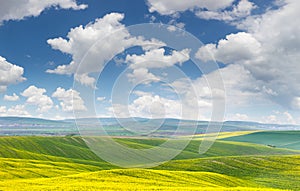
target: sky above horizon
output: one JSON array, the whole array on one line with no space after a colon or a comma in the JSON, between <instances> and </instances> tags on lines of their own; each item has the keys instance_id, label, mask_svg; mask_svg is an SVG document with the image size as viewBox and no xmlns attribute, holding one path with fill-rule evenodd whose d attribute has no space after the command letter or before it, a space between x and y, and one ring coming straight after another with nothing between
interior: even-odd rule
<instances>
[{"instance_id":1,"label":"sky above horizon","mask_svg":"<svg viewBox=\"0 0 300 191\"><path fill-rule=\"evenodd\" d=\"M300 0L274 0L270 1L254 0L188 0L184 1L164 0L116 0L112 1L106 0L56 0L46 1L14 0L10 1L0 0L0 116L21 116L54 119L74 118L74 113L84 116L88 116L95 111L97 117L135 117L160 118L164 117L206 120L210 120L213 107L218 100L224 99L224 120L256 121L266 123L300 124L300 46L300 25L299 14ZM152 23L166 27L166 35L160 39L163 33L153 37L146 25L136 25L144 23ZM215 68L206 72L200 71L193 60L204 65L215 64ZM190 36L197 38L202 46L193 47L193 42L187 43ZM174 41L181 42L176 48L169 45L168 36ZM210 86L216 82L225 89ZM143 32L137 35L141 27Z\"/></svg>"}]
</instances>

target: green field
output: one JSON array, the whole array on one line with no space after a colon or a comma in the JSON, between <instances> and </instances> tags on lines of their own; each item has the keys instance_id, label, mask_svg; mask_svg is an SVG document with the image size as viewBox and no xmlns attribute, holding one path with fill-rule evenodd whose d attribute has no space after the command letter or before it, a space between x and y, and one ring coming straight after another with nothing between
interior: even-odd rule
<instances>
[{"instance_id":1,"label":"green field","mask_svg":"<svg viewBox=\"0 0 300 191\"><path fill-rule=\"evenodd\" d=\"M300 131L270 131L272 132L265 131L267 132L255 132L244 135L236 136L232 137L228 137L223 140L225 140L243 142L255 143L260 144L267 145L279 148L287 148L291 149L300 150Z\"/></svg>"},{"instance_id":2,"label":"green field","mask_svg":"<svg viewBox=\"0 0 300 191\"><path fill-rule=\"evenodd\" d=\"M0 137L0 190L118 190L300 190L300 150L295 147L274 147L268 146L281 136L280 140L277 141L278 145L284 145L291 140L295 142L296 136L291 138L290 134L300 135L300 132L239 132L221 134L219 138L205 155L198 154L198 149L203 137L199 135L174 159L152 169L123 169L112 165L102 160L93 153L89 149L81 138L76 136L58 137L36 137L32 136L18 137ZM151 139L115 138L120 143L135 148L148 148L163 143L164 139ZM266 136L273 137L273 142L263 142Z\"/></svg>"}]
</instances>

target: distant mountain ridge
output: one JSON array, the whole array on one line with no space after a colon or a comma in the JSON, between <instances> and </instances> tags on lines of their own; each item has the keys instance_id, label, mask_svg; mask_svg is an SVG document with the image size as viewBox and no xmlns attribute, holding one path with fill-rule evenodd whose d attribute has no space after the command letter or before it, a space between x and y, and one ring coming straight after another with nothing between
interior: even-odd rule
<instances>
[{"instance_id":1,"label":"distant mountain ridge","mask_svg":"<svg viewBox=\"0 0 300 191\"><path fill-rule=\"evenodd\" d=\"M15 117L0 117L0 135L62 135L79 134L79 131L75 123L87 125L92 128L99 128L100 123L108 134L115 136L135 136L139 135L148 136L163 137L172 135L177 128L179 124L187 131L182 133L187 135L190 131L194 133L192 127L193 125L197 125L196 134L201 134L205 133L209 123L208 121L204 121L182 120L169 118L165 119L130 118L87 118L58 120L51 120L39 118ZM300 130L300 125L276 124L266 124L257 122L239 121L225 121L221 130L221 132L241 131L258 130ZM157 131L149 133L149 128L158 127ZM137 129L138 127L139 133L137 134L129 130L133 129Z\"/></svg>"}]
</instances>

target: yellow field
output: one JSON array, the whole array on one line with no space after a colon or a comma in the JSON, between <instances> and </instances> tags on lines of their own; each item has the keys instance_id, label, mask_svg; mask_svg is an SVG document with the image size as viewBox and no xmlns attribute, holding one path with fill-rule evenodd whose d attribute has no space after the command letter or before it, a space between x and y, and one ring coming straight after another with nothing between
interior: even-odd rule
<instances>
[{"instance_id":1,"label":"yellow field","mask_svg":"<svg viewBox=\"0 0 300 191\"><path fill-rule=\"evenodd\" d=\"M260 132L258 131L238 131L236 132L222 132L218 133L202 134L198 134L193 136L194 139L203 139L205 137L212 137L217 136L217 139L222 139L232 137L238 136L245 135L256 132Z\"/></svg>"},{"instance_id":2,"label":"yellow field","mask_svg":"<svg viewBox=\"0 0 300 191\"><path fill-rule=\"evenodd\" d=\"M218 140L205 155L199 155L198 148L201 140L193 140L179 156L170 161L152 169L123 169L112 165L102 160L91 152L80 137L0 137L0 190L100 190L206 190L210 191L217 190L231 191L246 190L252 191L269 190L300 190L300 158L299 151L279 148L271 148L267 146L250 143ZM135 148L145 148L160 144L164 140L154 139L138 139L122 138L117 141ZM235 133L221 133L221 137L241 135L249 132L237 132Z\"/></svg>"},{"instance_id":3,"label":"yellow field","mask_svg":"<svg viewBox=\"0 0 300 191\"><path fill-rule=\"evenodd\" d=\"M275 190L277 189L259 188L255 188L256 185L240 179L215 173L203 172L170 171L160 170L121 169L117 170L108 170L90 173L82 173L74 175L63 176L51 178L44 178L14 179L6 180L0 182L0 189L7 190L212 190L219 190L223 191L236 190L247 190L251 191L262 190ZM236 187L236 185L244 185L250 187Z\"/></svg>"}]
</instances>

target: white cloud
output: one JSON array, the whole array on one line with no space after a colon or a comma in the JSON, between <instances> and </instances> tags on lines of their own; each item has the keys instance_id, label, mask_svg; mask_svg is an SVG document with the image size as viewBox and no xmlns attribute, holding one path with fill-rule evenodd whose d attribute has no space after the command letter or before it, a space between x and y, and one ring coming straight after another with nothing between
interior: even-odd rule
<instances>
[{"instance_id":1,"label":"white cloud","mask_svg":"<svg viewBox=\"0 0 300 191\"><path fill-rule=\"evenodd\" d=\"M148 84L152 82L156 82L160 81L160 77L157 76L150 72L149 71L147 68L138 68L133 70L132 73L128 73L127 76L128 77L130 82L137 84L141 83L146 84Z\"/></svg>"},{"instance_id":2,"label":"white cloud","mask_svg":"<svg viewBox=\"0 0 300 191\"><path fill-rule=\"evenodd\" d=\"M208 84L207 83L205 78L199 78L193 81L186 78L182 78L184 79L179 79L174 81L171 85L171 86L180 96L184 105L189 108L190 112L192 113L196 112L197 113L199 109L205 111L208 115L210 108L211 110L212 102L212 91Z\"/></svg>"},{"instance_id":3,"label":"white cloud","mask_svg":"<svg viewBox=\"0 0 300 191\"><path fill-rule=\"evenodd\" d=\"M270 116L263 117L262 123L263 121L263 123L274 124L278 124L279 123L279 119L278 121L277 116L273 115L268 115Z\"/></svg>"},{"instance_id":4,"label":"white cloud","mask_svg":"<svg viewBox=\"0 0 300 191\"><path fill-rule=\"evenodd\" d=\"M296 109L300 109L300 97L295 97L294 99L293 97L292 103L292 107Z\"/></svg>"},{"instance_id":5,"label":"white cloud","mask_svg":"<svg viewBox=\"0 0 300 191\"><path fill-rule=\"evenodd\" d=\"M12 106L9 108L8 109L4 106L0 106L0 116L21 116L28 117L32 116L27 112L29 111L26 111L25 105L15 105L17 106Z\"/></svg>"},{"instance_id":6,"label":"white cloud","mask_svg":"<svg viewBox=\"0 0 300 191\"><path fill-rule=\"evenodd\" d=\"M201 9L216 10L223 9L231 5L235 1L233 0L208 0L210 1L204 0L187 0L183 1L165 0L148 0L149 9L150 13L156 11L162 15L170 15L175 14L178 12L182 12L188 10Z\"/></svg>"},{"instance_id":7,"label":"white cloud","mask_svg":"<svg viewBox=\"0 0 300 191\"><path fill-rule=\"evenodd\" d=\"M162 95L158 95L154 93L152 93L141 91L136 91L132 92L138 97L133 100L127 105L119 103L112 103L113 106L108 108L108 110L112 116L121 118L128 117L135 117L158 118L168 118L189 119L210 120L210 111L212 106L211 101L206 98L202 97L198 97L194 94L191 91L193 84L186 86L187 92L181 92L179 91L181 87L171 84L172 87L176 88L179 94L178 97L180 99L174 98L166 97Z\"/></svg>"},{"instance_id":8,"label":"white cloud","mask_svg":"<svg viewBox=\"0 0 300 191\"><path fill-rule=\"evenodd\" d=\"M157 95L145 95L140 97L133 101L132 105L130 105L130 110L133 114L135 116L146 116L150 118L168 118L166 117L173 118L177 118L181 116L181 105L179 101L173 100L163 98Z\"/></svg>"},{"instance_id":9,"label":"white cloud","mask_svg":"<svg viewBox=\"0 0 300 191\"><path fill-rule=\"evenodd\" d=\"M142 96L140 96L127 106L119 104L113 104L113 107L108 108L109 111L114 114L115 117L136 117L157 118L179 118L181 117L182 107L181 103L177 100L173 100L164 98L158 95L154 95L150 93L144 92L139 92L137 93Z\"/></svg>"},{"instance_id":10,"label":"white cloud","mask_svg":"<svg viewBox=\"0 0 300 191\"><path fill-rule=\"evenodd\" d=\"M206 61L210 60L213 56L217 61L222 62L226 64L228 64L245 61L253 59L258 59L256 58L260 56L261 50L261 45L259 41L252 36L254 35L244 32L240 32L236 34L231 34L226 36L226 39L222 39L217 43L219 44L208 44L204 46L199 49L196 55L196 58Z\"/></svg>"},{"instance_id":11,"label":"white cloud","mask_svg":"<svg viewBox=\"0 0 300 191\"><path fill-rule=\"evenodd\" d=\"M6 113L7 109L6 111L6 106L0 106L0 113Z\"/></svg>"},{"instance_id":12,"label":"white cloud","mask_svg":"<svg viewBox=\"0 0 300 191\"><path fill-rule=\"evenodd\" d=\"M25 18L26 17L37 16L41 14L45 9L52 7L64 9L71 9L78 10L87 8L87 5L84 4L78 5L75 0L47 0L43 1L33 0L1 0L0 3L1 3L0 10L0 24L4 21L13 20L21 20Z\"/></svg>"},{"instance_id":13,"label":"white cloud","mask_svg":"<svg viewBox=\"0 0 300 191\"><path fill-rule=\"evenodd\" d=\"M226 110L226 120L252 120L251 109L252 108L258 109L267 107L274 105L268 98L261 89L261 82L254 78L248 70L244 66L237 64L231 64L226 67L205 75L194 80L190 80L186 78L175 80L171 85L180 95L182 104L192 113L197 113L198 111L201 118L199 119L211 119L212 110L214 104L218 104L225 96ZM210 84L220 84L220 82L216 81L219 72L222 76L225 92L224 92L223 88L219 87L210 86ZM246 114L240 114L244 112L245 110ZM220 108L222 104L217 107ZM245 116L247 113L248 117Z\"/></svg>"},{"instance_id":14,"label":"white cloud","mask_svg":"<svg viewBox=\"0 0 300 191\"><path fill-rule=\"evenodd\" d=\"M286 118L287 123L290 124L295 124L296 123L293 116L288 112L287 111L283 113Z\"/></svg>"},{"instance_id":15,"label":"white cloud","mask_svg":"<svg viewBox=\"0 0 300 191\"><path fill-rule=\"evenodd\" d=\"M14 93L13 94L12 96L6 95L4 95L4 100L7 101L15 101L19 100L19 96Z\"/></svg>"},{"instance_id":16,"label":"white cloud","mask_svg":"<svg viewBox=\"0 0 300 191\"><path fill-rule=\"evenodd\" d=\"M173 50L169 55L165 55L165 50L164 48L161 48L157 49L151 49L144 54L140 55L132 54L134 55L127 55L125 61L125 62L129 64L129 68L132 69L132 73L128 73L129 80L136 83L144 81L144 83L149 83L152 81L159 81L161 77L153 75L150 71L149 73L149 69L158 68L165 68L170 67L178 63L180 65L190 59L190 49L184 49L180 51Z\"/></svg>"},{"instance_id":17,"label":"white cloud","mask_svg":"<svg viewBox=\"0 0 300 191\"><path fill-rule=\"evenodd\" d=\"M248 87L246 92L253 92L253 96L257 98L262 96L268 100L277 103L282 106L289 109L300 109L298 99L300 96L300 87L299 83L300 79L300 67L299 63L300 57L300 27L300 20L294 19L299 17L299 12L297 8L300 6L300 2L296 0L284 0L285 4L280 8L275 10L271 10L259 16L252 16L237 26L247 32L227 35L225 39L220 40L217 44L209 44L199 50L196 56L207 62L209 58L208 54L211 53L217 61L236 66L242 66L249 77L248 79L228 69L221 69L223 76L230 76L241 84L253 85ZM249 99L248 104L253 106L256 101ZM227 87L226 91L229 92L235 91ZM275 119L272 115L269 119ZM243 89L239 89L244 93Z\"/></svg>"},{"instance_id":18,"label":"white cloud","mask_svg":"<svg viewBox=\"0 0 300 191\"><path fill-rule=\"evenodd\" d=\"M209 10L205 11L201 10L196 12L195 14L200 18L208 20L216 20L229 21L233 21L238 20L242 18L246 18L247 16L251 15L252 10L256 8L255 4L246 0L242 0L236 5L234 5L230 11L227 10L221 11L220 10L214 11Z\"/></svg>"},{"instance_id":19,"label":"white cloud","mask_svg":"<svg viewBox=\"0 0 300 191\"><path fill-rule=\"evenodd\" d=\"M221 73L225 89L226 100L226 104L229 108L234 106L239 107L245 106L252 103L250 102L252 101L254 96L256 97L255 101L258 103L264 100L264 96L261 94L260 89L260 82L255 79L248 70L246 70L243 66L239 65L235 64L237 65L231 65L221 69L218 71ZM214 77L215 73L211 73L204 77L212 79L216 78Z\"/></svg>"},{"instance_id":20,"label":"white cloud","mask_svg":"<svg viewBox=\"0 0 300 191\"><path fill-rule=\"evenodd\" d=\"M49 98L46 94L45 96L46 90L42 88L38 88L34 86L31 86L29 87L21 93L22 96L27 97L26 103L32 105L34 105L38 107L37 111L41 113L47 112L49 110L53 107L53 102L50 97Z\"/></svg>"},{"instance_id":21,"label":"white cloud","mask_svg":"<svg viewBox=\"0 0 300 191\"><path fill-rule=\"evenodd\" d=\"M185 23L181 22L176 22L178 21L174 18L172 19L168 22L168 25L171 25L166 28L171 32L173 32L179 29L183 29L184 31Z\"/></svg>"},{"instance_id":22,"label":"white cloud","mask_svg":"<svg viewBox=\"0 0 300 191\"><path fill-rule=\"evenodd\" d=\"M103 97L97 97L97 101L100 101L101 102L105 100L107 98Z\"/></svg>"},{"instance_id":23,"label":"white cloud","mask_svg":"<svg viewBox=\"0 0 300 191\"><path fill-rule=\"evenodd\" d=\"M125 27L120 21L124 20L124 15L119 13L110 13L99 19L96 19L95 22L90 23L85 26L76 27L71 29L67 36L68 39L59 38L51 39L47 41L53 48L65 53L72 55L72 62L67 65L62 65L53 70L47 70L48 73L65 74L72 74L76 73L75 79L83 84L93 86L96 80L88 74L90 74L101 70L107 62L115 55L132 46L143 46L147 47L151 44L152 48L157 46L158 48L164 44L155 40L147 41L140 37L132 37ZM81 63L82 59L86 55L84 63ZM84 65L84 67L79 67L79 64ZM85 54L89 51L88 55Z\"/></svg>"},{"instance_id":24,"label":"white cloud","mask_svg":"<svg viewBox=\"0 0 300 191\"><path fill-rule=\"evenodd\" d=\"M31 116L25 108L25 105L15 105L17 106L13 106L7 110L7 115L14 116L27 116L27 117Z\"/></svg>"},{"instance_id":25,"label":"white cloud","mask_svg":"<svg viewBox=\"0 0 300 191\"><path fill-rule=\"evenodd\" d=\"M187 0L183 1L163 0L148 0L149 10L151 13L155 11L162 15L173 15L177 16L181 12L189 10L195 13L196 16L203 19L210 19L228 21L232 21L241 19L251 15L251 11L256 8L255 4L246 0L240 0L236 5L232 4L236 1L234 0Z\"/></svg>"},{"instance_id":26,"label":"white cloud","mask_svg":"<svg viewBox=\"0 0 300 191\"><path fill-rule=\"evenodd\" d=\"M85 111L86 109L83 99L80 97L80 93L75 90L72 89L66 90L64 88L58 87L54 93L53 92L52 97L56 98L60 101L60 106L61 106L63 111L67 112L78 111Z\"/></svg>"},{"instance_id":27,"label":"white cloud","mask_svg":"<svg viewBox=\"0 0 300 191\"><path fill-rule=\"evenodd\" d=\"M86 73L82 73L84 74L75 74L74 77L75 80L86 86L90 86L94 88L93 85L94 85L96 81L95 78L91 77Z\"/></svg>"},{"instance_id":28,"label":"white cloud","mask_svg":"<svg viewBox=\"0 0 300 191\"><path fill-rule=\"evenodd\" d=\"M208 85L205 78L200 78L195 80L191 80L187 78L177 79L167 85L172 89L160 90L160 96L154 93L150 93L142 91L136 91L132 92L138 97L127 107L122 105L114 105L117 114L119 113L129 115L133 116L159 118L167 117L171 118L194 119L205 120L210 118L211 111L212 107L212 91ZM170 94L168 93L175 94L177 98L172 97L168 97L162 96ZM216 95L215 99L220 99ZM167 90L166 94L162 93ZM128 109L129 113L125 113Z\"/></svg>"},{"instance_id":29,"label":"white cloud","mask_svg":"<svg viewBox=\"0 0 300 191\"><path fill-rule=\"evenodd\" d=\"M22 82L26 80L27 79L23 77L24 69L21 67L10 63L4 58L0 56L0 93L6 91L8 85L15 84Z\"/></svg>"},{"instance_id":30,"label":"white cloud","mask_svg":"<svg viewBox=\"0 0 300 191\"><path fill-rule=\"evenodd\" d=\"M267 116L262 117L262 121L263 123L276 124L296 124L296 122L293 116L288 112L287 111L283 112L275 111L274 114Z\"/></svg>"},{"instance_id":31,"label":"white cloud","mask_svg":"<svg viewBox=\"0 0 300 191\"><path fill-rule=\"evenodd\" d=\"M141 68L164 68L172 66L177 63L181 64L189 60L190 58L189 53L190 55L190 49L184 49L180 51L173 50L170 55L165 55L165 50L164 48L160 48L158 49L153 49L146 52L145 54L141 55L127 55L126 58L125 62L129 64L130 64L130 68L134 69Z\"/></svg>"}]
</instances>

